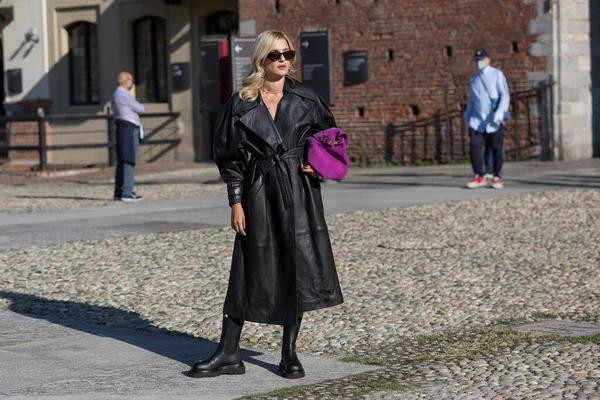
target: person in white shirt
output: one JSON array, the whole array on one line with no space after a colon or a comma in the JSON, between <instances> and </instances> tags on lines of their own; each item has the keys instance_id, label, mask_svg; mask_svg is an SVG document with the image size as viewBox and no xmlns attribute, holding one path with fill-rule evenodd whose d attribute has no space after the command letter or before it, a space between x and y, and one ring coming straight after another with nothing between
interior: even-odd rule
<instances>
[{"instance_id":1,"label":"person in white shirt","mask_svg":"<svg viewBox=\"0 0 600 400\"><path fill-rule=\"evenodd\" d=\"M133 78L131 74L127 72L121 72L118 76L118 86L111 97L111 105L116 128L116 142L117 164L115 172L115 180L114 201L136 202L144 199L133 191L135 176L135 167L138 155L139 142L143 135L143 128L140 123L140 119L139 114L145 112L146 107L135 99L130 92L133 86Z\"/></svg>"},{"instance_id":2,"label":"person in white shirt","mask_svg":"<svg viewBox=\"0 0 600 400\"><path fill-rule=\"evenodd\" d=\"M487 181L484 176L484 166L482 149L485 145L491 147L493 154L493 179L490 187L498 189L503 187L502 177L501 173L504 155L504 125L509 113L510 97L506 78L502 71L490 65L491 59L485 49L478 49L475 54L475 59L479 71L471 79L467 107L464 115L470 136L470 157L475 178L467 184L468 188L477 188L487 186Z\"/></svg>"}]
</instances>

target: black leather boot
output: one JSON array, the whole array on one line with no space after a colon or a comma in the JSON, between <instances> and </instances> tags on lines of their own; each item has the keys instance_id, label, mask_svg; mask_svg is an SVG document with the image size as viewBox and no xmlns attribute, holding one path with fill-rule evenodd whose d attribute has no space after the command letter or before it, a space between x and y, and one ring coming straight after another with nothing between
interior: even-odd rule
<instances>
[{"instance_id":1,"label":"black leather boot","mask_svg":"<svg viewBox=\"0 0 600 400\"><path fill-rule=\"evenodd\" d=\"M219 345L214 354L208 359L194 364L188 375L195 378L204 377L214 377L226 374L236 375L245 373L245 369L239 344L244 321L228 317L224 317L223 322L222 332Z\"/></svg>"},{"instance_id":2,"label":"black leather boot","mask_svg":"<svg viewBox=\"0 0 600 400\"><path fill-rule=\"evenodd\" d=\"M290 379L295 379L302 378L306 375L304 369L297 356L296 349L296 341L301 325L302 317L298 317L295 326L284 326L282 353L282 358L279 367L283 377Z\"/></svg>"}]
</instances>

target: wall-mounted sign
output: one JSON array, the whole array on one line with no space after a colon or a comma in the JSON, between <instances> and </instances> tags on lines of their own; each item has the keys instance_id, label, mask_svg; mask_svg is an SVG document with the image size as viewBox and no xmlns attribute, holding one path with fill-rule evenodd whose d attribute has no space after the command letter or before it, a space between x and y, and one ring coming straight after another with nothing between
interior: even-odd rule
<instances>
[{"instance_id":1,"label":"wall-mounted sign","mask_svg":"<svg viewBox=\"0 0 600 400\"><path fill-rule=\"evenodd\" d=\"M253 46L256 39L255 38L231 37L230 44L231 74L232 90L234 91L242 87L242 81L252 70L252 64L251 55Z\"/></svg>"},{"instance_id":2,"label":"wall-mounted sign","mask_svg":"<svg viewBox=\"0 0 600 400\"><path fill-rule=\"evenodd\" d=\"M328 31L320 31L318 32L302 32L300 38L302 67L301 65L302 77L302 82L317 92L324 100L328 104L332 104L332 100L331 55L330 37Z\"/></svg>"},{"instance_id":3,"label":"wall-mounted sign","mask_svg":"<svg viewBox=\"0 0 600 400\"><path fill-rule=\"evenodd\" d=\"M22 93L22 69L10 69L6 71L6 75L7 89L8 95L16 95Z\"/></svg>"},{"instance_id":4,"label":"wall-mounted sign","mask_svg":"<svg viewBox=\"0 0 600 400\"><path fill-rule=\"evenodd\" d=\"M368 53L365 51L355 51L353 52L348 52L344 53L344 79L346 84L356 84L368 81Z\"/></svg>"},{"instance_id":5,"label":"wall-mounted sign","mask_svg":"<svg viewBox=\"0 0 600 400\"><path fill-rule=\"evenodd\" d=\"M177 63L171 64L172 82L174 91L181 91L189 89L191 85L190 80L190 62L185 62L183 63Z\"/></svg>"}]
</instances>

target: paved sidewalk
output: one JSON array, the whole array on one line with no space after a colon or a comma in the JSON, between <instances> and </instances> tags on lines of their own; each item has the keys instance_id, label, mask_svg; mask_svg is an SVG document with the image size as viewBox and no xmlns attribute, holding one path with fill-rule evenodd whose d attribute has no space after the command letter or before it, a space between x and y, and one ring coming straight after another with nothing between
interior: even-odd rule
<instances>
[{"instance_id":1,"label":"paved sidewalk","mask_svg":"<svg viewBox=\"0 0 600 400\"><path fill-rule=\"evenodd\" d=\"M108 327L73 320L49 318L52 322L0 310L0 396L26 396L30 397L51 396L64 399L68 396L77 396L81 398L113 398L117 396L123 399L148 398L158 399L173 398L231 399L253 393L265 392L295 384L307 385L376 369L362 364L341 362L329 358L300 355L308 372L306 379L290 381L279 376L278 365L280 358L280 351L244 349L244 361L247 371L245 375L220 377L211 379L194 379L187 377L188 368L197 360L210 356L217 346L215 342L186 337Z\"/></svg>"},{"instance_id":2,"label":"paved sidewalk","mask_svg":"<svg viewBox=\"0 0 600 400\"><path fill-rule=\"evenodd\" d=\"M338 186L349 190L346 202L350 203L356 197L351 190L371 191L371 198L367 199L375 205L370 208L385 207L495 196L558 188L600 188L600 158L567 163L556 163L532 161L507 164L505 170L505 189L499 191L480 189L474 192L463 190L468 180L472 179L469 165L450 165L423 167L366 168L351 168L347 180ZM84 175L75 177L72 182L64 182L50 179L44 184L29 184L27 180L16 186L0 186L0 213L42 212L113 205L112 196L113 189L110 176L105 173L98 175ZM225 197L225 185L217 183L218 171L214 165L206 164L193 165L189 168L162 171L155 166L157 171L148 171L137 178L136 191L145 197L145 202L186 199L211 195ZM336 183L326 183L325 188Z\"/></svg>"}]
</instances>

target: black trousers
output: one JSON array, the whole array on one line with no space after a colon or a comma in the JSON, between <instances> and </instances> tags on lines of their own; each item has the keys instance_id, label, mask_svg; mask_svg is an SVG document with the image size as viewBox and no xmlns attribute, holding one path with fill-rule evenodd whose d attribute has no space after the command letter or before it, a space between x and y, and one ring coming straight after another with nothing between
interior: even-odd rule
<instances>
[{"instance_id":1,"label":"black trousers","mask_svg":"<svg viewBox=\"0 0 600 400\"><path fill-rule=\"evenodd\" d=\"M481 133L469 127L470 141L470 155L473 171L477 176L484 176L484 171L483 150L484 146L488 146L492 148L493 154L493 170L494 176L501 177L501 171L504 159L504 140L505 138L504 127L501 125L497 132L491 133Z\"/></svg>"}]
</instances>

